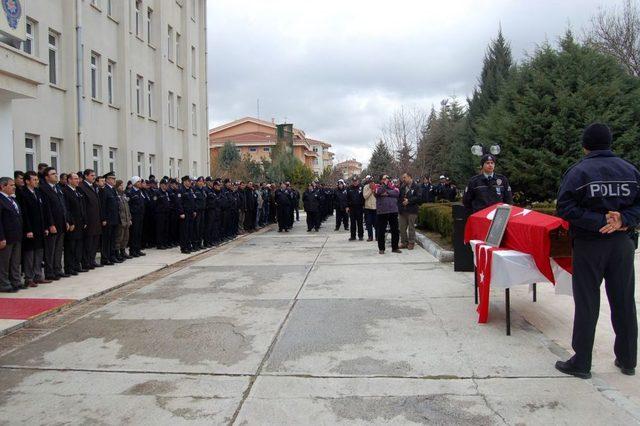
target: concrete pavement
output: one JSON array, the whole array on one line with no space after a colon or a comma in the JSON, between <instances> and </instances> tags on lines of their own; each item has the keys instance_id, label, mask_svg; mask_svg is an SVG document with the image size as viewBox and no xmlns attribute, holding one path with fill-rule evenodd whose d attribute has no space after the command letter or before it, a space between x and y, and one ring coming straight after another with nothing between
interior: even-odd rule
<instances>
[{"instance_id":1,"label":"concrete pavement","mask_svg":"<svg viewBox=\"0 0 640 426\"><path fill-rule=\"evenodd\" d=\"M301 221L293 232L257 234L206 255L176 271L81 315L61 312L39 326L48 330L31 339L28 332L0 357L0 424L100 423L105 424L488 424L631 424L640 422L639 379L620 375L613 366L611 330L604 305L596 347L593 379L586 381L564 376L552 368L555 361L566 356L570 341L572 299L553 295L549 286L540 286L538 303L532 304L525 288L512 291L513 336L504 335L504 315L501 292L493 293L490 323L478 326L473 301L472 274L454 273L450 264L441 264L421 248L399 254L378 255L375 243L348 242L346 232L335 232L329 223L318 233L307 233Z\"/></svg>"}]
</instances>

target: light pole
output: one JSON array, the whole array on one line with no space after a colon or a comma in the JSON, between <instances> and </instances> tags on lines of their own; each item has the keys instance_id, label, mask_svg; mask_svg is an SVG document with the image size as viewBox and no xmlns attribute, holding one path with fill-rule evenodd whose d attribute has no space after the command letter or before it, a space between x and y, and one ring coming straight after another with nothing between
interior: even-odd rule
<instances>
[{"instance_id":1,"label":"light pole","mask_svg":"<svg viewBox=\"0 0 640 426\"><path fill-rule=\"evenodd\" d=\"M471 153L476 156L480 157L484 155L489 153L494 155L498 155L500 154L501 150L500 146L496 144L492 145L488 149L484 146L480 144L477 143L471 147Z\"/></svg>"}]
</instances>

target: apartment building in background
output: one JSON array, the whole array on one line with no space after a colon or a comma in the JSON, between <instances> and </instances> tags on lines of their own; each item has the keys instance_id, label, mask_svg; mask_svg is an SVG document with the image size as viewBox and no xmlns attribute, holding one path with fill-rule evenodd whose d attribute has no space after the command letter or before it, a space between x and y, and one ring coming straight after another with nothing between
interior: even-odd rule
<instances>
[{"instance_id":1,"label":"apartment building in background","mask_svg":"<svg viewBox=\"0 0 640 426\"><path fill-rule=\"evenodd\" d=\"M20 0L24 30L22 40L4 36L0 42L0 137L11 133L13 153L0 164L4 175L15 169L30 170L43 161L67 172L93 167L100 175L112 170L120 177L159 175L180 176L186 174L201 175L209 171L207 104L206 0ZM0 21L5 18L0 7ZM5 57L11 60L7 67Z\"/></svg>"},{"instance_id":2,"label":"apartment building in background","mask_svg":"<svg viewBox=\"0 0 640 426\"><path fill-rule=\"evenodd\" d=\"M354 159L350 159L343 162L339 163L335 166L337 170L341 172L344 180L349 179L355 175L360 177L360 175L362 172L362 164Z\"/></svg>"},{"instance_id":3,"label":"apartment building in background","mask_svg":"<svg viewBox=\"0 0 640 426\"><path fill-rule=\"evenodd\" d=\"M271 153L277 142L277 131L278 125L273 121L267 121L249 117L245 117L214 128L209 131L209 141L211 164L215 164L221 149L226 142L232 142L242 157L249 156L252 160L260 162L271 159ZM308 138L303 130L290 126L292 133L292 153L301 161L319 175L327 167L331 167L334 154L329 151L331 144Z\"/></svg>"}]
</instances>

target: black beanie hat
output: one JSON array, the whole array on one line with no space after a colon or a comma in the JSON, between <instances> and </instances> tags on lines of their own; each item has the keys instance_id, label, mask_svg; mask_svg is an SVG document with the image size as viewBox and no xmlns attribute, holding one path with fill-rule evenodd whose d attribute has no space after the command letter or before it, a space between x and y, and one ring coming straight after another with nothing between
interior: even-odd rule
<instances>
[{"instance_id":1,"label":"black beanie hat","mask_svg":"<svg viewBox=\"0 0 640 426\"><path fill-rule=\"evenodd\" d=\"M599 123L593 123L584 130L582 140L582 146L590 151L601 150L607 150L611 148L612 138L612 134L610 130L606 125Z\"/></svg>"},{"instance_id":2,"label":"black beanie hat","mask_svg":"<svg viewBox=\"0 0 640 426\"><path fill-rule=\"evenodd\" d=\"M496 162L496 158L494 155L490 154L486 154L481 157L481 166L484 166L485 162L490 161Z\"/></svg>"}]
</instances>

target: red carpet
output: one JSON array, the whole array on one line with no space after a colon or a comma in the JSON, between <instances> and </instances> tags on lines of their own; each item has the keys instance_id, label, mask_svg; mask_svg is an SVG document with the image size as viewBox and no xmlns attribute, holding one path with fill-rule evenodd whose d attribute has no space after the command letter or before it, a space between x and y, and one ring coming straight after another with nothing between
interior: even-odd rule
<instances>
[{"instance_id":1,"label":"red carpet","mask_svg":"<svg viewBox=\"0 0 640 426\"><path fill-rule=\"evenodd\" d=\"M18 320L23 319L27 319L67 304L74 301L71 299L34 299L12 298L0 298L0 319L13 319Z\"/></svg>"}]
</instances>

